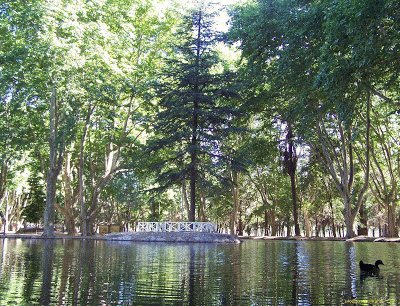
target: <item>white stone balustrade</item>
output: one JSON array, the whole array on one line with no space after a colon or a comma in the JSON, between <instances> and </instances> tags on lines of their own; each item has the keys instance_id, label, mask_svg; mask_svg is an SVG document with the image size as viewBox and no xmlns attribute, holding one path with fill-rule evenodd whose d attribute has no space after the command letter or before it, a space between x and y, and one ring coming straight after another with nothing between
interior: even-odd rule
<instances>
[{"instance_id":1,"label":"white stone balustrade","mask_svg":"<svg viewBox=\"0 0 400 306\"><path fill-rule=\"evenodd\" d=\"M210 232L216 232L217 228L215 224L210 222L138 222L137 227L137 232Z\"/></svg>"}]
</instances>

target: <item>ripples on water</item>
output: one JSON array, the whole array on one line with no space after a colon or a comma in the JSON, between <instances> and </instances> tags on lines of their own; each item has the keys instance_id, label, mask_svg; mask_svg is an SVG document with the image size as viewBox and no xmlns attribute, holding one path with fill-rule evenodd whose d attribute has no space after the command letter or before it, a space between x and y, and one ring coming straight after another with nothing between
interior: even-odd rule
<instances>
[{"instance_id":1,"label":"ripples on water","mask_svg":"<svg viewBox=\"0 0 400 306\"><path fill-rule=\"evenodd\" d=\"M0 305L296 305L356 305L381 304L398 306L400 298L400 244L378 243L349 243L341 242L247 241L239 245L215 244L179 244L60 240L39 240L1 239L0 244ZM379 258L385 262L380 277L360 278L358 261L373 262Z\"/></svg>"}]
</instances>

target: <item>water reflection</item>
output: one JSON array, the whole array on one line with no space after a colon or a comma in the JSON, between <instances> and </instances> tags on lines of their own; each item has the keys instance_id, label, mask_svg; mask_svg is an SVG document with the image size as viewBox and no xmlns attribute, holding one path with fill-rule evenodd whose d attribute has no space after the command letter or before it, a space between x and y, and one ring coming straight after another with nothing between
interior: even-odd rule
<instances>
[{"instance_id":1,"label":"water reflection","mask_svg":"<svg viewBox=\"0 0 400 306\"><path fill-rule=\"evenodd\" d=\"M356 259L355 248L354 243L350 242L345 242L345 252L346 256L345 257L346 261L345 262L346 266L345 267L345 271L347 271L346 276L346 285L344 289L344 294L343 294L346 301L354 300L357 298L356 285L356 278L357 280L356 273L357 273L356 268Z\"/></svg>"},{"instance_id":2,"label":"water reflection","mask_svg":"<svg viewBox=\"0 0 400 306\"><path fill-rule=\"evenodd\" d=\"M397 256L400 250L400 244L353 243L335 242L250 241L237 245L140 243L67 240L32 240L2 239L0 243L0 305L137 305L321 305L360 304L377 301L388 304L398 304L400 292L400 262ZM358 267L359 260L371 262L377 258L381 259L386 263L379 277L362 277Z\"/></svg>"},{"instance_id":3,"label":"water reflection","mask_svg":"<svg viewBox=\"0 0 400 306\"><path fill-rule=\"evenodd\" d=\"M42 270L43 270L41 290L40 303L42 305L49 305L51 301L52 279L53 268L54 248L55 240L44 240L43 244L42 263Z\"/></svg>"}]
</instances>

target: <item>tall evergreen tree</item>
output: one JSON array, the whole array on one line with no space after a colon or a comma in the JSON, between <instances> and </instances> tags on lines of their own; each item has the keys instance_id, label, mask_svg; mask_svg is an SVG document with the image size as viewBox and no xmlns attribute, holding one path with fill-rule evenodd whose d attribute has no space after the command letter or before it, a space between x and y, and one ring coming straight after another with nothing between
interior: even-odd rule
<instances>
[{"instance_id":1,"label":"tall evergreen tree","mask_svg":"<svg viewBox=\"0 0 400 306\"><path fill-rule=\"evenodd\" d=\"M25 221L32 223L38 223L43 217L46 201L46 195L44 191L44 187L42 182L37 173L33 173L28 181L30 188L29 198L27 204L22 213L23 217L24 217Z\"/></svg>"},{"instance_id":2,"label":"tall evergreen tree","mask_svg":"<svg viewBox=\"0 0 400 306\"><path fill-rule=\"evenodd\" d=\"M157 133L150 142L151 151L163 152L162 158L158 164L161 168L160 180L167 181L167 185L190 179L190 196L189 221L195 221L196 193L196 182L199 178L199 171L208 171L202 166L205 159L215 162L220 161L223 157L219 146L222 139L231 126L231 122L234 115L234 108L223 104L226 98L235 97L229 86L231 75L227 72L223 71L220 58L214 47L221 39L221 35L213 29L213 14L207 12L207 7L198 7L182 18L183 22L177 34L178 41L174 49L174 59L168 59L166 67L157 90L160 99L159 108L154 127Z\"/></svg>"}]
</instances>

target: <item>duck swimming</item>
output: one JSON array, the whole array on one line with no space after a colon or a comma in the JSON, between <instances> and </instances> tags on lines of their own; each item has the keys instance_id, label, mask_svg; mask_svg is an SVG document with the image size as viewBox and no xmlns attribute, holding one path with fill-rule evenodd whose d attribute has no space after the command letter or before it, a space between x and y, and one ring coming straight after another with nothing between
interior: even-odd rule
<instances>
[{"instance_id":1,"label":"duck swimming","mask_svg":"<svg viewBox=\"0 0 400 306\"><path fill-rule=\"evenodd\" d=\"M362 261L361 260L359 264L361 272L373 274L379 274L380 271L379 266L380 265L384 265L384 264L381 260L377 260L375 263L375 265L365 263Z\"/></svg>"}]
</instances>

